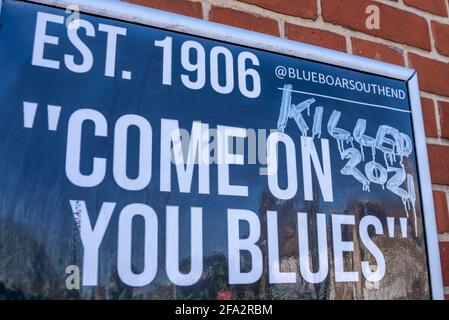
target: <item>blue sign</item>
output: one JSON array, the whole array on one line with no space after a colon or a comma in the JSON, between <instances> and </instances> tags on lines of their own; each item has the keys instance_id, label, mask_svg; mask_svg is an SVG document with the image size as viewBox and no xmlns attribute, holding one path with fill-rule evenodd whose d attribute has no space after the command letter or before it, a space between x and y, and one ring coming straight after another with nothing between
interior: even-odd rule
<instances>
[{"instance_id":1,"label":"blue sign","mask_svg":"<svg viewBox=\"0 0 449 320\"><path fill-rule=\"evenodd\" d=\"M349 299L430 298L421 198L407 82L340 67L167 30L26 2L5 0L0 17L0 267L0 296L19 298L142 299Z\"/></svg>"}]
</instances>

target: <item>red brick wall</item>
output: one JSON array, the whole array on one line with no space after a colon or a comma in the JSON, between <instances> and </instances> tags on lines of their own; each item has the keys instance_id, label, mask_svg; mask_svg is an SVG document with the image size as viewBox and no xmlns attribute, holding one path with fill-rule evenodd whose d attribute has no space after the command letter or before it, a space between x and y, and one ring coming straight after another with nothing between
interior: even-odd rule
<instances>
[{"instance_id":1,"label":"red brick wall","mask_svg":"<svg viewBox=\"0 0 449 320\"><path fill-rule=\"evenodd\" d=\"M416 69L419 75L424 117L434 194L446 298L449 298L449 214L448 210L449 188L449 21L448 14L449 0L379 0L375 1L359 0L222 0L126 0L159 9L200 18L325 47ZM380 29L368 30L365 23L368 16L365 9L370 5L377 5L380 10Z\"/></svg>"}]
</instances>

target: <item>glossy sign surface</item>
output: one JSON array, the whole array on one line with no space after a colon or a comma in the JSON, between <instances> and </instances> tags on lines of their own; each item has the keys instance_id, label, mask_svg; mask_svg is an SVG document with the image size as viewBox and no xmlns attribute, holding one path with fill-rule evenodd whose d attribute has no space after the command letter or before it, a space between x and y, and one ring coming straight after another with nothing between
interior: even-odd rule
<instances>
[{"instance_id":1,"label":"glossy sign surface","mask_svg":"<svg viewBox=\"0 0 449 320\"><path fill-rule=\"evenodd\" d=\"M430 298L419 181L407 83L362 72L165 30L27 3L5 1L0 18L0 172L0 294L10 298L184 299L411 299Z\"/></svg>"}]
</instances>

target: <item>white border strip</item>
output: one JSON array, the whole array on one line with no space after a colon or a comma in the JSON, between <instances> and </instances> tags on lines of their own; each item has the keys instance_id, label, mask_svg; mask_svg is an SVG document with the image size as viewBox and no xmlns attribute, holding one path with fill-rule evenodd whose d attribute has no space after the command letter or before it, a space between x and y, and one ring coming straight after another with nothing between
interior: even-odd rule
<instances>
[{"instance_id":1,"label":"white border strip","mask_svg":"<svg viewBox=\"0 0 449 320\"><path fill-rule=\"evenodd\" d=\"M419 176L421 196L421 201L423 209L424 228L425 232L429 272L432 297L435 300L444 300L444 293L441 268L438 237L434 207L432 188L427 149L423 120L419 87L417 74L415 73L408 83L408 88L409 92L415 143L415 149L420 152L415 152L417 156Z\"/></svg>"},{"instance_id":2,"label":"white border strip","mask_svg":"<svg viewBox=\"0 0 449 320\"><path fill-rule=\"evenodd\" d=\"M284 91L288 91L301 94L320 97L340 101L372 107L386 109L404 113L411 113L411 111L407 110L400 109L383 105L373 104L358 101L346 99L341 98L333 96L323 95L310 92L282 88L278 88L278 90Z\"/></svg>"}]
</instances>

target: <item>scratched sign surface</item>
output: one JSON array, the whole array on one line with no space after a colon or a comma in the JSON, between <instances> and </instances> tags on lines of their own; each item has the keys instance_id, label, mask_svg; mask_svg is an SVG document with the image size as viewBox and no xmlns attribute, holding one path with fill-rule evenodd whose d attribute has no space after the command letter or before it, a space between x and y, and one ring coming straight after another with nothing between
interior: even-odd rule
<instances>
[{"instance_id":1,"label":"scratched sign surface","mask_svg":"<svg viewBox=\"0 0 449 320\"><path fill-rule=\"evenodd\" d=\"M155 299L430 299L422 208L408 90L405 82L306 60L165 30L23 2L6 0L0 15L0 252L0 298Z\"/></svg>"}]
</instances>

